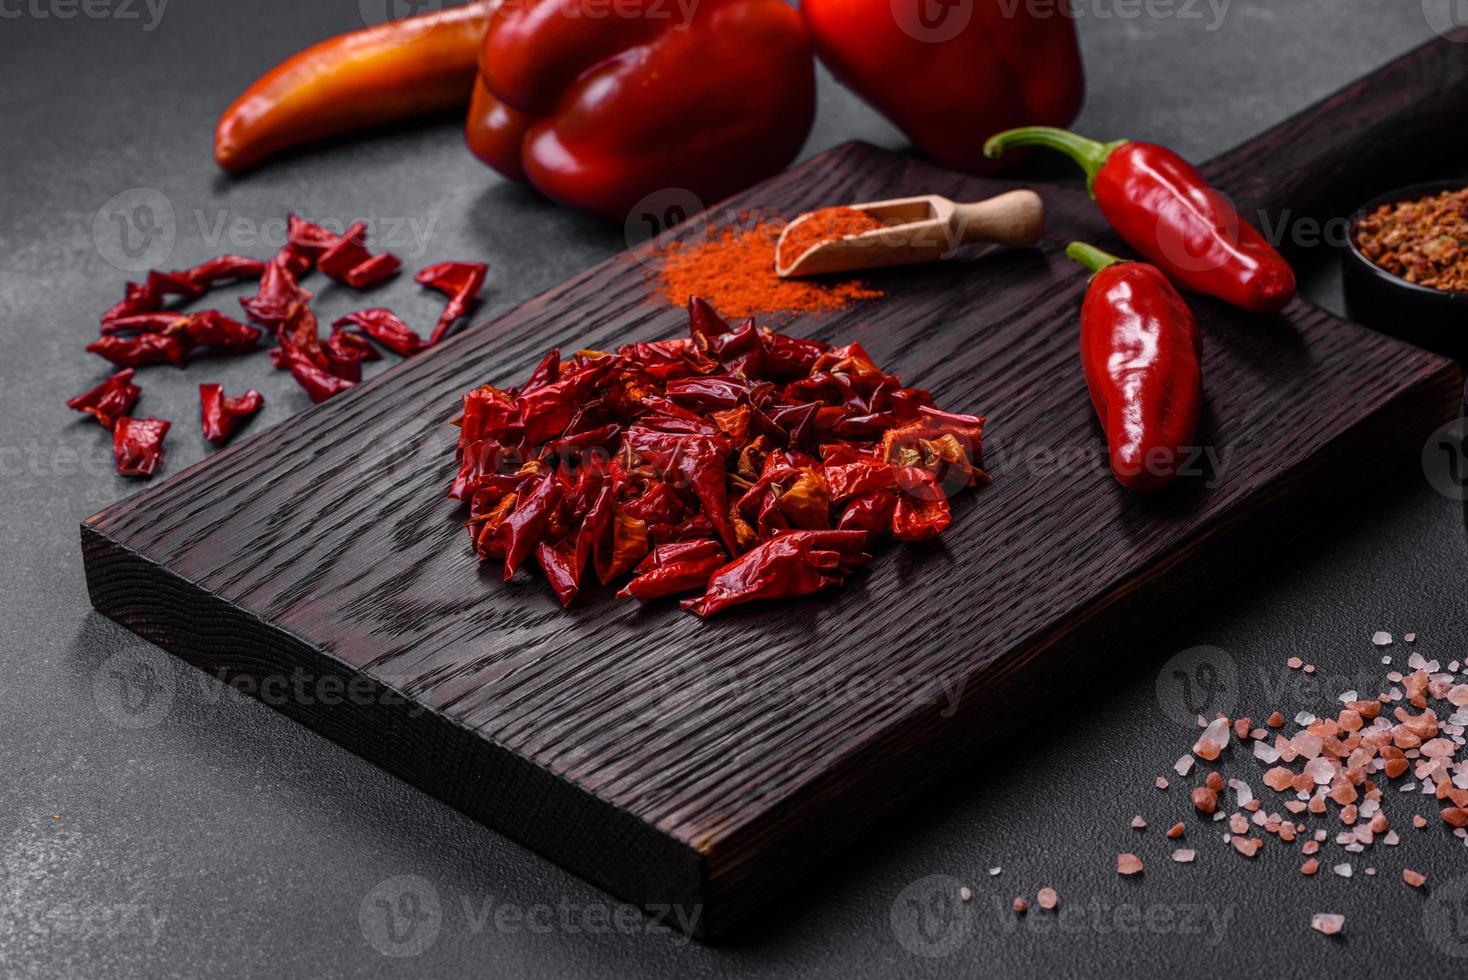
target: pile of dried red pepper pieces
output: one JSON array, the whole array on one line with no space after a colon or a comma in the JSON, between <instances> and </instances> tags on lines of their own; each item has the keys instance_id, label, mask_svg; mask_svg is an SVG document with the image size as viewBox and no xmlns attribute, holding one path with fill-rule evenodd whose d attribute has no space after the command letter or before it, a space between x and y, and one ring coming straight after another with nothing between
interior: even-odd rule
<instances>
[{"instance_id":1,"label":"pile of dried red pepper pieces","mask_svg":"<svg viewBox=\"0 0 1468 980\"><path fill-rule=\"evenodd\" d=\"M983 419L938 411L928 391L908 387L876 366L858 342L842 348L759 329L751 319L732 329L702 299L690 301L690 337L627 345L613 352L579 351L567 362L551 350L523 386L503 391L487 384L464 395L457 454L460 469L448 495L469 502L468 529L478 557L502 559L506 581L532 554L564 606L573 603L589 570L604 585L632 573L619 595L644 600L696 592L682 607L702 617L751 600L798 596L839 584L867 560L872 539L888 531L897 540L918 541L938 536L951 522L948 494L989 479L980 468Z\"/></svg>"},{"instance_id":2,"label":"pile of dried red pepper pieces","mask_svg":"<svg viewBox=\"0 0 1468 980\"><path fill-rule=\"evenodd\" d=\"M159 418L133 419L129 414L142 391L134 381L135 367L167 363L183 368L196 347L227 353L247 353L255 349L265 327L274 333L278 346L269 351L276 369L287 370L317 404L360 382L362 361L381 358L374 342L406 358L439 341L470 309L485 281L487 266L481 263L443 262L419 271L416 281L449 297L427 342L388 309L376 308L352 313L335 321L324 342L310 304L312 296L298 281L314 269L354 291L377 287L399 272L401 261L389 252L373 253L366 247L367 224L357 221L340 234L293 214L288 217L287 244L269 261L228 254L183 271L150 272L143 283L128 283L124 298L101 316L101 337L85 348L124 369L98 386L68 401L68 407L91 414L114 435L114 458L119 474L150 477L162 463L162 443L172 423ZM226 396L218 384L199 385L202 427L206 439L219 446L263 406L263 397L253 389L237 397ZM188 313L165 307L173 300L193 301L224 282L259 279L256 295L239 300L248 318L260 327L230 319L217 309Z\"/></svg>"}]
</instances>

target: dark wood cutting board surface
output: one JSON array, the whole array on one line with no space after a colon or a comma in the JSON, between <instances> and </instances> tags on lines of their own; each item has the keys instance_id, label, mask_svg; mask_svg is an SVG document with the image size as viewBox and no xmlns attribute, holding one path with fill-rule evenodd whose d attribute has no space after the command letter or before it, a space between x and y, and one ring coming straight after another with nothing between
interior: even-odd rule
<instances>
[{"instance_id":1,"label":"dark wood cutting board surface","mask_svg":"<svg viewBox=\"0 0 1468 980\"><path fill-rule=\"evenodd\" d=\"M940 265L871 278L888 296L836 314L788 321L783 330L838 343L860 339L880 365L933 392L942 408L988 415L986 454L995 483L954 500L955 524L937 543L881 549L868 572L838 591L699 621L666 602L645 608L598 590L565 613L535 572L501 584L498 564L478 568L457 505L443 496L454 469L450 420L467 388L520 382L547 349L605 348L684 333L685 314L652 301L639 257L622 255L338 398L245 441L87 520L81 528L90 590L96 608L193 664L226 676L334 678L357 685L337 696L266 698L274 706L633 902L684 906L702 934L719 934L942 773L946 758L1044 706L1058 677L1079 678L1126 652L1119 638L1204 600L1207 586L1267 548L1277 531L1305 525L1321 505L1418 452L1427 433L1457 412L1462 386L1454 364L1343 321L1299 299L1280 318L1254 318L1201 299L1194 303L1206 340L1205 473L1152 498L1129 494L1112 480L1077 360L1076 319L1086 275L1060 254L1072 237L1115 245L1083 191L1041 186L1051 229L1041 250L974 252ZM1209 168L1246 207L1279 208L1281 186L1302 209L1330 209L1333 183L1298 179L1339 168L1326 156L1363 146L1397 111L1391 97L1368 103L1360 92L1321 105ZM790 216L814 206L930 192L975 201L1016 185L963 176L865 145L846 145L770 181L684 227L695 236L745 210ZM1465 46L1441 41L1384 70L1372 81L1389 95L1404 83L1439 86L1462 101Z\"/></svg>"}]
</instances>

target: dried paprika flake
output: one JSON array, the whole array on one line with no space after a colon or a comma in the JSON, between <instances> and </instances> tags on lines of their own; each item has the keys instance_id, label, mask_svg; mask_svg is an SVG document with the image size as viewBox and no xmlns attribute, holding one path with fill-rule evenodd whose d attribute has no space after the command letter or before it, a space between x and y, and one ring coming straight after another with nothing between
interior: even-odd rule
<instances>
[{"instance_id":1,"label":"dried paprika flake","mask_svg":"<svg viewBox=\"0 0 1468 980\"><path fill-rule=\"evenodd\" d=\"M484 283L487 275L488 265L481 263L457 262L443 262L424 268L414 277L418 283L443 293L450 298L428 340L430 346L439 342L459 319L466 315Z\"/></svg>"},{"instance_id":2,"label":"dried paprika flake","mask_svg":"<svg viewBox=\"0 0 1468 980\"><path fill-rule=\"evenodd\" d=\"M804 595L837 585L866 562L876 536L918 541L939 534L951 521L947 495L988 480L980 468L982 419L938 411L928 393L880 370L860 344L837 347L757 329L751 321L732 329L701 299L690 302L690 337L629 345L611 353L583 350L564 362L558 350L547 353L522 387L501 390L487 384L466 394L459 420L458 473L448 495L468 503L470 539L479 559L501 558L507 580L532 554L564 606L573 603L590 568L604 585L632 572L619 595L646 601L693 592L682 608L704 617L747 602Z\"/></svg>"},{"instance_id":3,"label":"dried paprika flake","mask_svg":"<svg viewBox=\"0 0 1468 980\"><path fill-rule=\"evenodd\" d=\"M135 372L132 368L126 368L110 377L91 390L68 400L67 405L71 409L91 414L104 428L113 429L118 418L127 415L141 393L141 388L132 382Z\"/></svg>"},{"instance_id":4,"label":"dried paprika flake","mask_svg":"<svg viewBox=\"0 0 1468 980\"><path fill-rule=\"evenodd\" d=\"M200 384L199 389L201 405L201 421L205 438L216 445L222 445L242 423L257 412L263 405L263 396L253 389L238 397L226 397L220 384Z\"/></svg>"},{"instance_id":5,"label":"dried paprika flake","mask_svg":"<svg viewBox=\"0 0 1468 980\"><path fill-rule=\"evenodd\" d=\"M113 450L116 470L120 475L150 477L163 462L162 442L172 424L167 420L152 418L136 419L124 416L117 419L113 431Z\"/></svg>"}]
</instances>

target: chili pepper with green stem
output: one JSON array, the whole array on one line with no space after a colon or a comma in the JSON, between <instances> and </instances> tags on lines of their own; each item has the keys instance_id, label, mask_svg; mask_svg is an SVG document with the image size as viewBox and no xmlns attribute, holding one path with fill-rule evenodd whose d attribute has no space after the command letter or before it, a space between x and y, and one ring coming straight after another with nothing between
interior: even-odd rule
<instances>
[{"instance_id":1,"label":"chili pepper with green stem","mask_svg":"<svg viewBox=\"0 0 1468 980\"><path fill-rule=\"evenodd\" d=\"M1145 263L1125 261L1084 243L1071 243L1066 255L1094 272L1082 307L1080 341L1083 369L1093 405L1107 436L1111 468L1119 482L1134 491L1157 491L1172 481L1195 435L1202 404L1201 338L1190 308L1160 269Z\"/></svg>"},{"instance_id":2,"label":"chili pepper with green stem","mask_svg":"<svg viewBox=\"0 0 1468 980\"><path fill-rule=\"evenodd\" d=\"M1209 186L1200 171L1173 151L1155 144L1125 140L1103 143L1051 127L1029 127L1003 132L986 141L985 152L996 159L1012 147L1037 145L1056 149L1074 159L1085 170L1088 190L1112 228L1131 246L1188 290L1209 295L1251 312L1276 313L1294 297L1296 281L1290 264L1233 206L1221 192Z\"/></svg>"}]
</instances>

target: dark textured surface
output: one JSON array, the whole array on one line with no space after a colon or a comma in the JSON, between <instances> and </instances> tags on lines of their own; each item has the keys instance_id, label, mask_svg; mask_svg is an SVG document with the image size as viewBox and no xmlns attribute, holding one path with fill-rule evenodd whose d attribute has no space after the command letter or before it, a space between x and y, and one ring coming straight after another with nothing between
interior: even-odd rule
<instances>
[{"instance_id":1,"label":"dark textured surface","mask_svg":"<svg viewBox=\"0 0 1468 980\"><path fill-rule=\"evenodd\" d=\"M1417 629L1427 652L1453 658L1468 617L1460 586L1467 567L1459 508L1416 478L1369 498L1339 531L1217 596L1210 614L1117 654L1118 672L1091 704L1064 708L1065 730L954 773L949 790L892 825L791 901L773 924L733 948L706 949L608 915L602 894L296 725L195 676L159 667L172 689L137 715L117 711L115 676L154 656L150 648L86 610L75 522L133 489L110 475L97 431L64 418L54 403L97 374L79 348L124 278L93 242L91 217L112 194L142 185L162 190L181 218L173 265L212 253L194 213L264 220L295 206L319 215L409 217L434 225L423 260L480 254L498 267L489 309L503 309L621 247L623 236L494 184L463 156L452 124L300 158L235 184L216 179L205 160L213 113L262 63L357 17L350 6L209 7L175 0L152 33L139 22L25 17L0 23L0 105L6 127L0 176L0 322L4 322L5 536L12 558L4 567L6 677L0 703L8 750L0 771L4 827L0 964L10 974L605 974L1034 973L1192 970L1214 931L1189 934L1191 905L1208 904L1229 921L1207 957L1218 970L1272 971L1291 952L1304 972L1390 962L1419 948L1438 971L1455 965L1424 934L1423 902L1396 878L1409 861L1441 885L1463 870L1464 850L1435 832L1373 857L1379 878L1302 880L1282 848L1248 864L1203 839L1197 866L1171 867L1154 831L1181 802L1149 787L1190 737L1161 711L1153 683L1170 654L1205 643L1223 648L1238 671L1243 706L1318 708L1331 698L1286 686L1278 662L1296 652L1340 678L1376 664L1369 631ZM1183 19L1093 20L1082 25L1093 83L1086 128L1168 140L1197 159L1212 155L1431 35L1417 4L1239 3L1217 33ZM951 874L975 887L971 934L951 954L931 961L912 954L888 915L906 886L930 874ZM193 385L204 379L265 390L269 425L305 404L287 380L250 364L220 363L208 376L153 373L144 408L180 421L170 447L175 471L203 454L192 435ZM439 900L439 928L418 958L386 958L375 911L404 873ZM1074 913L1066 929L1011 928L988 901L1052 882L1076 909L1129 903L1157 912L1139 932L1125 916ZM896 143L887 130L828 87L812 149L858 134ZM1307 930L1309 913L1326 907L1348 914L1348 941L1328 944ZM1145 881L1119 882L1109 868L1115 852L1128 846L1150 859ZM387 300L422 318L435 308L411 287L394 287ZM1155 826L1138 845L1124 822L1140 810ZM1334 304L1332 276L1311 286ZM550 918L514 919L544 906Z\"/></svg>"}]
</instances>

